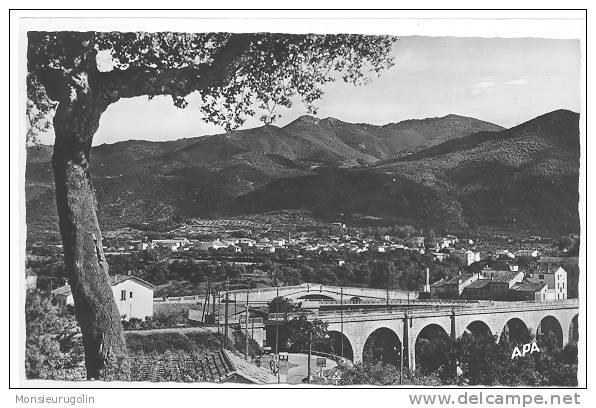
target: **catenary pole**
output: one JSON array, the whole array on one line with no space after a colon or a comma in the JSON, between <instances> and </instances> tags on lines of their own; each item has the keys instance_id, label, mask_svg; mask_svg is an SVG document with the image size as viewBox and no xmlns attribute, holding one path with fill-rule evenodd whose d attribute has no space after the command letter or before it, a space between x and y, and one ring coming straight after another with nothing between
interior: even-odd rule
<instances>
[{"instance_id":1,"label":"catenary pole","mask_svg":"<svg viewBox=\"0 0 596 408\"><path fill-rule=\"evenodd\" d=\"M311 367L312 347L312 326L309 330L309 345L308 354L307 373L307 378L309 385L311 382Z\"/></svg>"},{"instance_id":2,"label":"catenary pole","mask_svg":"<svg viewBox=\"0 0 596 408\"><path fill-rule=\"evenodd\" d=\"M400 385L403 384L403 378L404 358L404 342L408 340L406 339L407 329L407 308L404 312L403 327L402 341L400 343Z\"/></svg>"},{"instance_id":3,"label":"catenary pole","mask_svg":"<svg viewBox=\"0 0 596 408\"><path fill-rule=\"evenodd\" d=\"M246 300L246 304L245 311L246 315L245 320L245 360L248 360L248 356L249 336L248 328L249 312L249 288L247 284Z\"/></svg>"},{"instance_id":4,"label":"catenary pole","mask_svg":"<svg viewBox=\"0 0 596 408\"><path fill-rule=\"evenodd\" d=\"M229 305L229 278L226 278L226 286L225 307L224 328L224 348L227 348L228 334L228 327Z\"/></svg>"},{"instance_id":5,"label":"catenary pole","mask_svg":"<svg viewBox=\"0 0 596 408\"><path fill-rule=\"evenodd\" d=\"M343 316L343 284L341 287L340 303L341 301L340 310L340 319L341 339L341 356L343 359L344 355L344 337Z\"/></svg>"},{"instance_id":6,"label":"catenary pole","mask_svg":"<svg viewBox=\"0 0 596 408\"><path fill-rule=\"evenodd\" d=\"M218 302L217 311L217 323L218 337L221 333L220 317L221 301L221 297L219 289L217 291L217 298ZM215 305L215 301L214 299L214 303Z\"/></svg>"},{"instance_id":7,"label":"catenary pole","mask_svg":"<svg viewBox=\"0 0 596 408\"><path fill-rule=\"evenodd\" d=\"M277 379L278 385L280 382L280 372L279 351L278 345L279 335L279 319L278 321L279 315L278 317L279 311L279 288L280 287L276 286L276 316L275 320L276 324L275 350L275 356L277 367Z\"/></svg>"}]
</instances>

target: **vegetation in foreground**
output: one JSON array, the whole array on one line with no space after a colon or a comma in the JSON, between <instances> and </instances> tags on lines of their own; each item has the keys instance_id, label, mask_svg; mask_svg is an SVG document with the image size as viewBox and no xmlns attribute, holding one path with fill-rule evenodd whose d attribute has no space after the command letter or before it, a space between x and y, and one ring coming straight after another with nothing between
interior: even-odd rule
<instances>
[{"instance_id":1,"label":"vegetation in foreground","mask_svg":"<svg viewBox=\"0 0 596 408\"><path fill-rule=\"evenodd\" d=\"M577 343L569 343L564 348L556 347L550 338L543 341L538 341L540 352L512 359L511 354L517 344L534 341L533 336L528 331L521 342L514 342L505 336L500 339L490 335L465 335L453 341L447 336L429 341L423 340L417 363L419 367L414 373L404 369L403 381L400 381L400 369L396 365L373 359L343 369L341 385L359 384L388 385L406 384L417 385L450 385L471 386L475 385L498 386L577 386Z\"/></svg>"},{"instance_id":2,"label":"vegetation in foreground","mask_svg":"<svg viewBox=\"0 0 596 408\"><path fill-rule=\"evenodd\" d=\"M54 305L48 295L36 291L27 293L26 306L26 347L25 370L27 379L45 379L70 381L85 380L84 350L82 346L79 327L75 319L73 307ZM162 331L149 332L132 330L124 332L129 356L131 356L131 373L141 374L140 367L148 355L167 361L174 359L186 359L191 361L221 349L223 342L223 335L215 332L194 332ZM226 348L239 353L244 352L245 338L241 331L233 331ZM249 357L257 355L259 347L251 338L249 344ZM171 327L169 319L176 318L169 315L155 319ZM193 376L189 374L180 378L192 380ZM144 379L138 376L131 379L139 381Z\"/></svg>"},{"instance_id":3,"label":"vegetation in foreground","mask_svg":"<svg viewBox=\"0 0 596 408\"><path fill-rule=\"evenodd\" d=\"M365 362L349 366L341 366L343 385L356 384L389 385L407 384L414 385L577 386L577 343L569 343L563 348L556 346L552 336L542 336L536 341L541 351L511 360L511 353L516 345L535 341L531 332L525 331L514 341L504 334L499 340L495 336L467 334L455 340L445 335L428 340L422 339L417 342L417 364L419 368L416 372L405 371L402 380L398 366L383 361L379 343L371 342L373 350L366 350ZM28 379L85 380L83 349L80 340L80 330L75 320L72 308L53 305L49 297L39 292L29 292L26 301L26 374ZM145 363L147 355L167 361L195 361L203 355L221 349L222 337L219 333L142 332L128 331L125 336L129 354L131 358L131 372L141 375L143 370L136 365ZM334 351L325 322L294 318L280 327L280 343L288 350L294 352L305 352L312 340L313 349L325 352ZM233 340L228 343L228 349L243 351L245 342L242 332L233 332ZM189 373L179 373L178 381L193 381L193 368L189 365ZM249 356L258 355L258 345L251 340L249 344ZM285 304L280 308L288 312L290 305ZM143 380L143 378L133 376L132 380Z\"/></svg>"}]
</instances>

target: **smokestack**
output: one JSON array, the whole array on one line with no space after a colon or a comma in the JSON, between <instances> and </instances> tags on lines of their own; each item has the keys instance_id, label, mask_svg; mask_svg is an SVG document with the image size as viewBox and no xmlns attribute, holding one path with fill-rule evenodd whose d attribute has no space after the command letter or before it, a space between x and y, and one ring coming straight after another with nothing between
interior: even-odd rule
<instances>
[{"instance_id":1,"label":"smokestack","mask_svg":"<svg viewBox=\"0 0 596 408\"><path fill-rule=\"evenodd\" d=\"M426 283L424 289L425 292L430 292L429 274L429 268L426 268Z\"/></svg>"}]
</instances>

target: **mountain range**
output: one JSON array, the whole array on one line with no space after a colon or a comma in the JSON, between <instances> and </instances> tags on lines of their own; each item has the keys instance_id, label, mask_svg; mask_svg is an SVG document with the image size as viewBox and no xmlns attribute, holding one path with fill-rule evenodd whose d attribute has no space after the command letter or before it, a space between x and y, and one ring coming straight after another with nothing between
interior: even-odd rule
<instances>
[{"instance_id":1,"label":"mountain range","mask_svg":"<svg viewBox=\"0 0 596 408\"><path fill-rule=\"evenodd\" d=\"M283 127L267 126L221 134L163 142L132 140L92 147L91 156L93 180L98 195L100 224L110 230L133 223L153 223L209 215L254 213L282 209L306 209L323 218L353 220L378 220L388 223L459 227L479 225L504 225L572 231L578 230L579 114L559 109L509 129L477 119L455 115L379 125L347 123L333 118L320 119L305 115ZM26 176L27 218L29 229L56 231L51 155L52 146L28 147Z\"/></svg>"}]
</instances>

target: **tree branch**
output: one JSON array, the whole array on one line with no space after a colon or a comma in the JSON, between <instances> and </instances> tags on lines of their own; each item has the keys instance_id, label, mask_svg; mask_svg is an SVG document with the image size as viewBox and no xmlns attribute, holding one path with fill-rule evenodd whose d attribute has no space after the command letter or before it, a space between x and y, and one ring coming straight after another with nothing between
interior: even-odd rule
<instances>
[{"instance_id":1,"label":"tree branch","mask_svg":"<svg viewBox=\"0 0 596 408\"><path fill-rule=\"evenodd\" d=\"M225 45L221 47L214 53L211 63L204 63L194 67L188 67L164 69L153 69L133 67L126 70L115 70L99 74L99 79L112 100L148 95L170 95L178 97L183 97L195 91L224 84L229 77L234 73L236 67L234 63L250 45L253 36L246 34L233 34L228 40Z\"/></svg>"}]
</instances>

